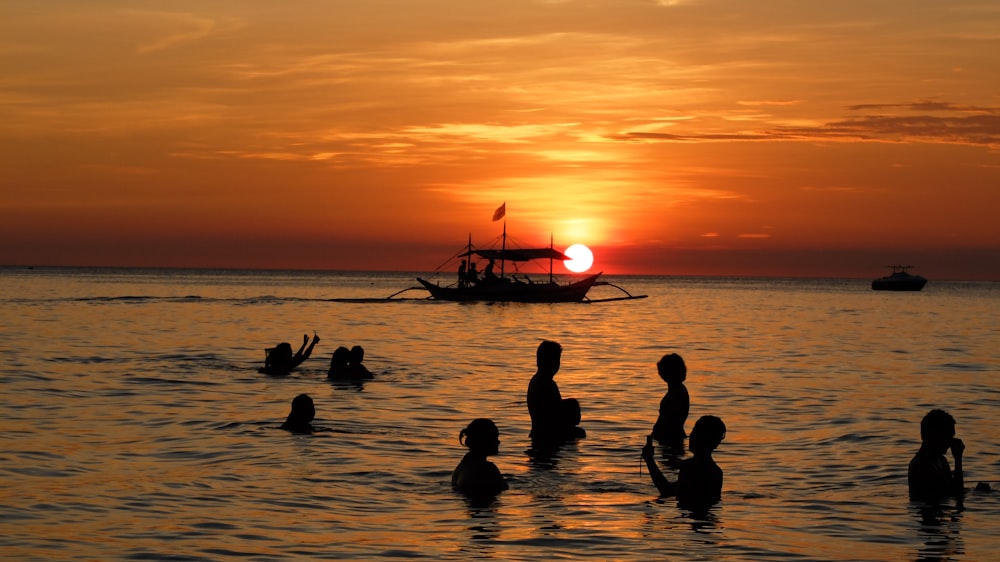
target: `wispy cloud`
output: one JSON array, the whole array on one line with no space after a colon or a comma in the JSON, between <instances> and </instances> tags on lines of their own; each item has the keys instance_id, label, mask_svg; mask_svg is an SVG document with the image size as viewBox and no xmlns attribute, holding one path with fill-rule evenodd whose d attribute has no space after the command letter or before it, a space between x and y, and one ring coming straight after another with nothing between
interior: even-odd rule
<instances>
[{"instance_id":1,"label":"wispy cloud","mask_svg":"<svg viewBox=\"0 0 1000 562\"><path fill-rule=\"evenodd\" d=\"M857 114L811 126L793 126L758 124L756 128L742 130L705 132L697 129L698 123L688 123L682 132L630 131L608 136L621 141L705 142L819 140L966 144L973 145L1000 145L1000 107L975 106L939 101L922 101L909 103L858 104L847 107L849 111Z\"/></svg>"}]
</instances>

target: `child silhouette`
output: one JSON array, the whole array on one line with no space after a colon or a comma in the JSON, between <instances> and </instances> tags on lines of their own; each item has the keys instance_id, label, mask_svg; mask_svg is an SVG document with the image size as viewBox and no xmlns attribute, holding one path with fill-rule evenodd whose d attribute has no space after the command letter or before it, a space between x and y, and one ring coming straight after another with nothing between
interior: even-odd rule
<instances>
[{"instance_id":1,"label":"child silhouette","mask_svg":"<svg viewBox=\"0 0 1000 562\"><path fill-rule=\"evenodd\" d=\"M659 406L659 415L652 429L652 436L662 445L674 451L683 452L684 442L686 435L684 427L689 412L690 402L688 391L684 384L687 372L686 366L682 357L674 352L663 356L657 364L657 370L660 377L668 386L668 391L662 399Z\"/></svg>"},{"instance_id":2,"label":"child silhouette","mask_svg":"<svg viewBox=\"0 0 1000 562\"><path fill-rule=\"evenodd\" d=\"M487 460L488 456L498 454L499 440L499 431L492 420L485 418L477 418L459 433L459 441L470 449L452 473L452 486L469 496L493 496L508 488L508 484L494 463Z\"/></svg>"}]
</instances>

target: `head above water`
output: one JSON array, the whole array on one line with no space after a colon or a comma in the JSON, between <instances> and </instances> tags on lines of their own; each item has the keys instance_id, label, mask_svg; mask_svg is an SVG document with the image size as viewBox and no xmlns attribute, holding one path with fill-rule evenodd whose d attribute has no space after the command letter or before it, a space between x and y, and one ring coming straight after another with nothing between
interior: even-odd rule
<instances>
[{"instance_id":1,"label":"head above water","mask_svg":"<svg viewBox=\"0 0 1000 562\"><path fill-rule=\"evenodd\" d=\"M657 370L659 375L664 381L669 383L676 382L682 382L686 380L686 375L687 371L685 362L681 356L675 353L665 354L657 363Z\"/></svg>"},{"instance_id":2,"label":"head above water","mask_svg":"<svg viewBox=\"0 0 1000 562\"><path fill-rule=\"evenodd\" d=\"M689 439L689 448L693 454L707 453L716 449L725 437L726 433L726 427L724 423L720 418L710 415L706 415L699 418L692 429Z\"/></svg>"},{"instance_id":3,"label":"head above water","mask_svg":"<svg viewBox=\"0 0 1000 562\"><path fill-rule=\"evenodd\" d=\"M355 364L359 364L363 362L365 352L362 346L358 345L354 345L350 350L350 362Z\"/></svg>"},{"instance_id":4,"label":"head above water","mask_svg":"<svg viewBox=\"0 0 1000 562\"><path fill-rule=\"evenodd\" d=\"M478 418L469 423L467 427L460 431L459 437L459 441L472 451L481 452L488 454L496 454L499 444L499 431L493 420L486 418Z\"/></svg>"},{"instance_id":5,"label":"head above water","mask_svg":"<svg viewBox=\"0 0 1000 562\"><path fill-rule=\"evenodd\" d=\"M349 364L351 357L351 353L349 349L341 345L340 347L336 348L331 357L331 364L337 366L343 366Z\"/></svg>"},{"instance_id":6,"label":"head above water","mask_svg":"<svg viewBox=\"0 0 1000 562\"><path fill-rule=\"evenodd\" d=\"M266 358L268 364L283 364L291 361L293 354L291 344L287 342L282 342L271 349Z\"/></svg>"},{"instance_id":7,"label":"head above water","mask_svg":"<svg viewBox=\"0 0 1000 562\"><path fill-rule=\"evenodd\" d=\"M315 409L313 401L307 394L300 394L295 397L292 402L292 408L289 417L289 421L293 420L300 423L310 423L315 417Z\"/></svg>"},{"instance_id":8,"label":"head above water","mask_svg":"<svg viewBox=\"0 0 1000 562\"><path fill-rule=\"evenodd\" d=\"M538 346L536 354L536 361L537 367L540 372L548 372L553 374L560 368L562 348L558 342L547 340L543 340Z\"/></svg>"},{"instance_id":9,"label":"head above water","mask_svg":"<svg viewBox=\"0 0 1000 562\"><path fill-rule=\"evenodd\" d=\"M942 452L946 451L950 445L955 435L956 421L950 414L941 409L933 409L926 414L921 421L920 431L922 441L926 444Z\"/></svg>"}]
</instances>

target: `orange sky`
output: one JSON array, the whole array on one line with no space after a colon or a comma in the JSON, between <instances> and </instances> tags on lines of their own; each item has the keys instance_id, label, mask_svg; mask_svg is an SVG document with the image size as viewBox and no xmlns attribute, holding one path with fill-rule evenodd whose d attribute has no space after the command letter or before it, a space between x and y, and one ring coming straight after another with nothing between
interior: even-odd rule
<instances>
[{"instance_id":1,"label":"orange sky","mask_svg":"<svg viewBox=\"0 0 1000 562\"><path fill-rule=\"evenodd\" d=\"M765 275L874 277L890 263L911 263L929 279L1000 279L1000 5L993 1L876 0L839 2L686 0L399 0L154 2L52 0L4 3L0 34L0 264L426 270L436 267L468 239L489 242L501 231L490 215L506 201L508 231L522 244L585 243L595 250L595 269L611 273Z\"/></svg>"}]
</instances>

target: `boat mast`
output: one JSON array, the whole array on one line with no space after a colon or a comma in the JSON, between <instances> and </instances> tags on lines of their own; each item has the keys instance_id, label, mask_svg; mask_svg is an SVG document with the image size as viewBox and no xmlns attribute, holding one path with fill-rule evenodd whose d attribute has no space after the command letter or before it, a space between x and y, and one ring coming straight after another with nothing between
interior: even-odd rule
<instances>
[{"instance_id":1,"label":"boat mast","mask_svg":"<svg viewBox=\"0 0 1000 562\"><path fill-rule=\"evenodd\" d=\"M501 271L500 278L503 279L504 277L505 256L506 236L506 220L504 217L502 240L502 246L500 264Z\"/></svg>"},{"instance_id":2,"label":"boat mast","mask_svg":"<svg viewBox=\"0 0 1000 562\"><path fill-rule=\"evenodd\" d=\"M471 231L468 236L468 242L466 256L466 274L463 275L464 278L459 280L459 289L469 285L467 273L472 264L472 252Z\"/></svg>"},{"instance_id":3,"label":"boat mast","mask_svg":"<svg viewBox=\"0 0 1000 562\"><path fill-rule=\"evenodd\" d=\"M549 274L549 282L550 284L554 282L553 273L553 259L550 253ZM554 249L554 239L552 234L550 232L550 250Z\"/></svg>"}]
</instances>

